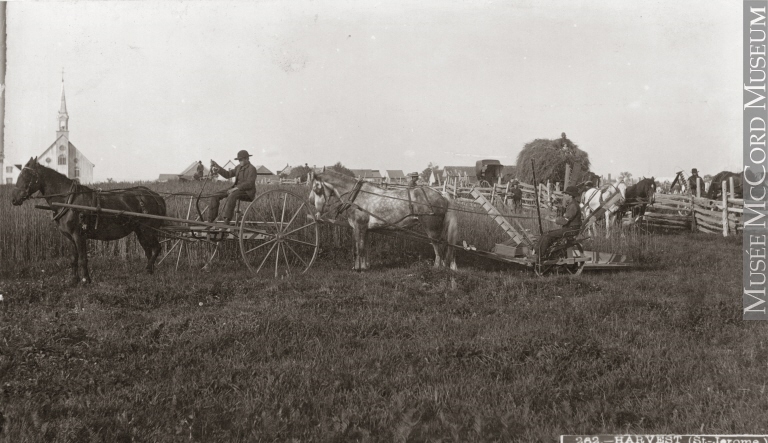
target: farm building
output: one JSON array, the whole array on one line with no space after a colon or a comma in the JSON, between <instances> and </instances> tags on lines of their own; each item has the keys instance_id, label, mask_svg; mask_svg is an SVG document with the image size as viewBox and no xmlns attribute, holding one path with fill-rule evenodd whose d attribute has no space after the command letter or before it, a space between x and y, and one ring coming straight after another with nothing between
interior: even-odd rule
<instances>
[{"instance_id":1,"label":"farm building","mask_svg":"<svg viewBox=\"0 0 768 443\"><path fill-rule=\"evenodd\" d=\"M179 173L175 174L160 174L157 180L158 182L162 182L182 180L194 180L194 175L196 171L197 162L196 161ZM260 183L264 178L264 182L269 181L273 178L277 179L276 175L263 165L254 165L257 169ZM234 169L236 165L231 159L226 164L222 165L222 168L228 170ZM204 174L208 175L210 172L209 168L204 167ZM218 175L217 180L227 180ZM233 181L234 178L228 180Z\"/></svg>"},{"instance_id":2,"label":"farm building","mask_svg":"<svg viewBox=\"0 0 768 443\"><path fill-rule=\"evenodd\" d=\"M63 79L62 80L61 105L58 114L58 122L55 141L48 146L38 157L38 163L53 169L71 179L75 179L84 184L93 183L93 171L94 165L70 140L68 126L69 115L67 111ZM26 163L27 159L23 159L21 164L13 166L5 166L5 183L10 185L14 183L21 171L23 163Z\"/></svg>"},{"instance_id":3,"label":"farm building","mask_svg":"<svg viewBox=\"0 0 768 443\"><path fill-rule=\"evenodd\" d=\"M407 178L402 170L384 170L383 181L387 183L394 183L403 184L407 182Z\"/></svg>"},{"instance_id":4,"label":"farm building","mask_svg":"<svg viewBox=\"0 0 768 443\"><path fill-rule=\"evenodd\" d=\"M361 179L369 182L378 183L383 183L384 179L379 170L365 169L351 169L357 179Z\"/></svg>"}]
</instances>

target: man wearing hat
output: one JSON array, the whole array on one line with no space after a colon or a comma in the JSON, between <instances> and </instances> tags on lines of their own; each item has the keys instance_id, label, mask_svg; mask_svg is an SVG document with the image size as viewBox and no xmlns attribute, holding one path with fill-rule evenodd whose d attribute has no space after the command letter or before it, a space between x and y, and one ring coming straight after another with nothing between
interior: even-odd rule
<instances>
[{"instance_id":1,"label":"man wearing hat","mask_svg":"<svg viewBox=\"0 0 768 443\"><path fill-rule=\"evenodd\" d=\"M410 188L414 188L417 186L418 178L419 180L419 175L417 172L413 172L409 174L409 176L411 180L408 187Z\"/></svg>"},{"instance_id":2,"label":"man wearing hat","mask_svg":"<svg viewBox=\"0 0 768 443\"><path fill-rule=\"evenodd\" d=\"M702 193L703 189L704 182L700 177L696 168L691 169L691 175L688 179L688 184L691 194L696 195L699 179L701 179Z\"/></svg>"},{"instance_id":3,"label":"man wearing hat","mask_svg":"<svg viewBox=\"0 0 768 443\"><path fill-rule=\"evenodd\" d=\"M582 220L582 216L578 201L580 194L577 186L568 186L564 192L563 199L563 203L566 208L563 216L555 218L555 223L563 227L543 234L536 249L536 253L540 259L546 259L542 255L553 241L566 235L578 232L581 228Z\"/></svg>"},{"instance_id":4,"label":"man wearing hat","mask_svg":"<svg viewBox=\"0 0 768 443\"><path fill-rule=\"evenodd\" d=\"M240 163L234 169L226 170L220 167L216 162L212 161L211 173L217 173L227 179L235 177L235 182L233 186L227 190L212 195L210 199L208 217L208 222L214 222L219 212L219 203L221 199L227 198L222 217L223 223L228 223L233 217L235 207L238 200L252 201L255 197L256 191L255 183L257 178L257 168L251 164L249 160L250 154L245 150L239 150L236 160Z\"/></svg>"}]
</instances>

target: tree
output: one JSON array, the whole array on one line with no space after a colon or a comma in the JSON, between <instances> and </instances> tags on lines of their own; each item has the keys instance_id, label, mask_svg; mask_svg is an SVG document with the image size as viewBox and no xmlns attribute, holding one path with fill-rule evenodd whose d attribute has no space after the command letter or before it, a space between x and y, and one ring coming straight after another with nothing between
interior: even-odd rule
<instances>
[{"instance_id":1,"label":"tree","mask_svg":"<svg viewBox=\"0 0 768 443\"><path fill-rule=\"evenodd\" d=\"M341 162L338 162L332 166L331 165L328 169L332 170L339 173L353 177L355 177L355 176L354 172L344 166Z\"/></svg>"},{"instance_id":2,"label":"tree","mask_svg":"<svg viewBox=\"0 0 768 443\"><path fill-rule=\"evenodd\" d=\"M280 174L280 177L283 178L294 179L299 178L302 183L306 182L308 175L312 170L306 163L304 166L298 166L292 168L289 174Z\"/></svg>"},{"instance_id":3,"label":"tree","mask_svg":"<svg viewBox=\"0 0 768 443\"><path fill-rule=\"evenodd\" d=\"M434 171L435 171L439 170L439 166L436 163L430 162L427 167L421 172L420 177L424 182L429 182L429 180L434 169Z\"/></svg>"},{"instance_id":4,"label":"tree","mask_svg":"<svg viewBox=\"0 0 768 443\"><path fill-rule=\"evenodd\" d=\"M625 181L627 182L631 180L632 176L632 173L628 172L624 171L626 172L621 172L617 178L617 180L618 182Z\"/></svg>"},{"instance_id":5,"label":"tree","mask_svg":"<svg viewBox=\"0 0 768 443\"><path fill-rule=\"evenodd\" d=\"M588 154L580 148L563 134L560 139L537 139L526 144L517 157L517 178L526 183L533 183L533 170L531 164L531 158L535 163L535 172L536 180L540 183L553 182L563 182L565 178L565 169L567 163L573 168L575 164L580 163L583 172L589 171L591 165Z\"/></svg>"}]
</instances>

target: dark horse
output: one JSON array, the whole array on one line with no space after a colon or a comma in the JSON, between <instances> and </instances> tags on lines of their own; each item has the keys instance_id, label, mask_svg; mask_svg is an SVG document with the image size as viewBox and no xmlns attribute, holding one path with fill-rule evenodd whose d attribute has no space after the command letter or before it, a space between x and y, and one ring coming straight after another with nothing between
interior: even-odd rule
<instances>
[{"instance_id":1,"label":"dark horse","mask_svg":"<svg viewBox=\"0 0 768 443\"><path fill-rule=\"evenodd\" d=\"M729 178L734 178L734 185L736 198L743 198L743 187L741 174L727 171L722 171L714 176L711 181L709 189L707 193L707 198L714 200L715 199L721 198L722 186L722 181L725 181L730 186Z\"/></svg>"},{"instance_id":2,"label":"dark horse","mask_svg":"<svg viewBox=\"0 0 768 443\"><path fill-rule=\"evenodd\" d=\"M80 184L51 169L37 163L37 158L31 159L23 168L13 192L12 204L16 206L20 205L38 190L48 203L61 203L166 216L166 204L161 196L145 187L136 187L118 191L97 191ZM53 218L62 234L73 243L74 249L72 266L75 285L81 280L86 283L91 283L87 262L87 239L108 241L120 239L135 232L148 260L146 268L148 273L153 273L156 258L161 250L157 230L162 224L161 220L146 219L141 221L129 217L98 214L58 207L54 209Z\"/></svg>"},{"instance_id":3,"label":"dark horse","mask_svg":"<svg viewBox=\"0 0 768 443\"><path fill-rule=\"evenodd\" d=\"M655 198L656 188L655 179L652 177L642 179L636 184L626 188L624 202L619 208L617 220L619 221L623 220L624 215L628 210L631 211L633 221L637 221L645 214L646 206L655 202Z\"/></svg>"},{"instance_id":4,"label":"dark horse","mask_svg":"<svg viewBox=\"0 0 768 443\"><path fill-rule=\"evenodd\" d=\"M437 191L427 187L383 189L369 182L359 181L355 178L331 171L325 171L317 174L310 173L311 188L309 199L313 202L319 217L332 197L338 198L344 205L339 212L345 212L355 240L355 260L354 269L359 271L368 269L367 248L367 232L384 229L394 230L408 227L418 223L423 227L434 248L435 256L434 267L447 266L456 270L453 247L456 243L458 236L458 227L455 212L451 209L449 200Z\"/></svg>"}]
</instances>

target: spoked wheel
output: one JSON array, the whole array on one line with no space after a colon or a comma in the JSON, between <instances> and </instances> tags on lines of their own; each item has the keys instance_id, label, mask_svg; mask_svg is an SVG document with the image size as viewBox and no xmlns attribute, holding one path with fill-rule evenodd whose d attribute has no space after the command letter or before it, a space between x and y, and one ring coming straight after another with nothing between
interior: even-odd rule
<instances>
[{"instance_id":1,"label":"spoked wheel","mask_svg":"<svg viewBox=\"0 0 768 443\"><path fill-rule=\"evenodd\" d=\"M481 180L478 184L478 187L485 188L489 188L493 186L489 183L489 182L485 180Z\"/></svg>"},{"instance_id":2,"label":"spoked wheel","mask_svg":"<svg viewBox=\"0 0 768 443\"><path fill-rule=\"evenodd\" d=\"M542 276L550 274L565 275L579 275L583 272L585 261L577 261L576 263L570 264L534 264L534 270L537 276ZM576 243L566 249L562 249L556 252L543 262L550 262L554 260L573 258L584 258L584 251L581 243Z\"/></svg>"},{"instance_id":3,"label":"spoked wheel","mask_svg":"<svg viewBox=\"0 0 768 443\"><path fill-rule=\"evenodd\" d=\"M246 209L240 224L239 239L242 256L249 269L258 274L272 275L276 278L283 278L306 272L312 265L317 255L319 242L319 228L314 218L314 211L306 199L290 191L278 189L268 191L258 196Z\"/></svg>"}]
</instances>

